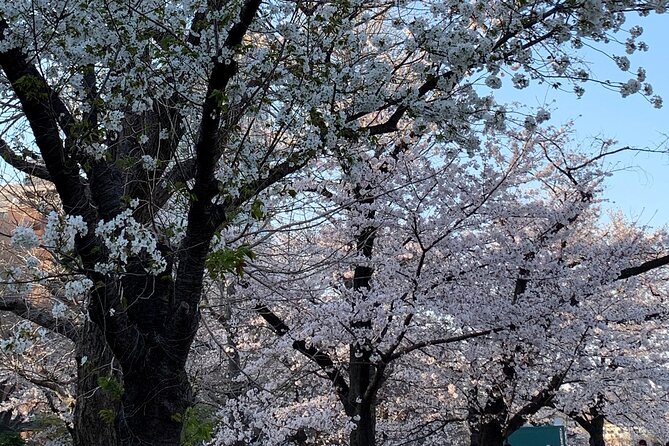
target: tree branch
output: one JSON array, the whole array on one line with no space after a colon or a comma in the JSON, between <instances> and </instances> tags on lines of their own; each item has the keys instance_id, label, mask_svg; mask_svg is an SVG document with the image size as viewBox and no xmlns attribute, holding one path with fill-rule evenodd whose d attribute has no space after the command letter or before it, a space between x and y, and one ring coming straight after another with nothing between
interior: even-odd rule
<instances>
[{"instance_id":1,"label":"tree branch","mask_svg":"<svg viewBox=\"0 0 669 446\"><path fill-rule=\"evenodd\" d=\"M0 63L15 91L17 86L17 80L22 79L23 83L23 90L29 90L34 102L39 102L39 104L60 127L67 137L71 136L72 127L75 123L75 120L67 107L56 92L48 86L46 81L34 65L29 64L25 54L20 49L14 48L0 53ZM5 40L5 34L9 28L8 24L5 20L0 18L0 41ZM24 101L19 94L22 105L25 107Z\"/></svg>"},{"instance_id":2,"label":"tree branch","mask_svg":"<svg viewBox=\"0 0 669 446\"><path fill-rule=\"evenodd\" d=\"M0 53L0 65L20 102L25 116L29 123L51 179L54 183L63 203L66 213L82 216L90 226L96 222L96 212L87 197L85 180L79 175L79 166L67 153L60 135L60 129L68 136L75 121L56 93L49 85L34 65L29 64L26 56L20 49L14 48ZM4 35L9 28L5 20L0 20L0 41L4 40Z\"/></svg>"},{"instance_id":3,"label":"tree branch","mask_svg":"<svg viewBox=\"0 0 669 446\"><path fill-rule=\"evenodd\" d=\"M74 139L72 128L76 122L69 111L35 66L28 62L28 56L18 48L13 48L0 53L0 65L21 105L23 113L31 128L37 146L61 201L65 213L81 216L88 226L88 233L75 237L75 246L89 277L94 283L99 284L92 293L89 308L90 316L99 327L104 328L109 345L118 357L130 356L143 341L136 327L130 326L125 312L119 312L115 317L107 317L110 309L117 305L120 298L114 283L111 279L95 272L95 265L103 259L104 248L95 234L94 230L99 218L98 212L91 199L89 187L85 179L81 177L79 163L67 149L61 137L61 129L70 142ZM8 27L6 22L0 18L0 43L4 40ZM106 187L103 183L98 187Z\"/></svg>"},{"instance_id":4,"label":"tree branch","mask_svg":"<svg viewBox=\"0 0 669 446\"><path fill-rule=\"evenodd\" d=\"M467 340L485 336L503 331L509 329L509 327L498 327L496 328L473 332L447 338L442 338L415 343L390 355L383 357L385 363L396 359L404 355L419 349L425 348L426 347L454 343Z\"/></svg>"},{"instance_id":5,"label":"tree branch","mask_svg":"<svg viewBox=\"0 0 669 446\"><path fill-rule=\"evenodd\" d=\"M397 124L407 111L408 111L409 107L405 105L398 105L398 106L391 116L384 123L364 127L363 129L368 131L372 135L379 135L393 132L398 130ZM437 88L440 81L447 82L450 86L451 90L455 86L456 78L455 80L456 75L453 71L449 71L438 76L431 76L418 88L418 97L421 98L431 91ZM387 108L387 104L382 107ZM350 118L346 120L353 120L353 119ZM352 116L358 116L359 114Z\"/></svg>"},{"instance_id":6,"label":"tree branch","mask_svg":"<svg viewBox=\"0 0 669 446\"><path fill-rule=\"evenodd\" d=\"M529 402L522 407L509 421L507 424L507 433L512 433L524 424L527 416L534 414L540 409L544 407L555 397L555 393L562 384L565 374L561 373L552 377L547 386L531 398Z\"/></svg>"},{"instance_id":7,"label":"tree branch","mask_svg":"<svg viewBox=\"0 0 669 446\"><path fill-rule=\"evenodd\" d=\"M291 346L296 350L318 365L323 370L334 385L338 396L344 405L348 404L347 399L349 391L349 387L341 371L334 363L328 354L312 346L307 346L305 340L295 340ZM275 314L266 306L262 304L258 304L254 309L270 326L277 336L283 336L289 332L289 327Z\"/></svg>"},{"instance_id":8,"label":"tree branch","mask_svg":"<svg viewBox=\"0 0 669 446\"><path fill-rule=\"evenodd\" d=\"M237 72L237 62L233 59L226 59L221 63L217 57L210 75L200 123L198 139L195 146L195 171L191 205L188 212L186 232L182 245L189 248L181 251L179 255L175 288L175 300L176 310L172 319L170 330L180 339L177 343L186 357L197 328L198 314L197 306L202 292L205 259L209 251L209 245L217 227L226 220L225 210L218 213L211 200L218 194L218 182L215 177L215 170L221 154L218 137L223 107L221 100L228 83ZM230 50L234 51L240 45L260 6L260 0L246 0L241 9L238 21L230 30L224 44Z\"/></svg>"},{"instance_id":9,"label":"tree branch","mask_svg":"<svg viewBox=\"0 0 669 446\"><path fill-rule=\"evenodd\" d=\"M9 146L4 139L0 138L0 156L3 160L16 169L29 175L37 177L51 182L51 178L46 167L35 162L26 161L23 157L16 154Z\"/></svg>"},{"instance_id":10,"label":"tree branch","mask_svg":"<svg viewBox=\"0 0 669 446\"><path fill-rule=\"evenodd\" d=\"M381 106L369 112L359 112L349 115L346 119L347 123L361 118L371 113L378 113L391 107L397 105L396 109L386 121L382 123L364 127L372 135L391 133L398 130L397 124L410 108L403 103L406 99L392 99L387 101ZM494 45L492 52L499 50L514 37L536 25L540 22L556 14L567 11L575 7L558 5L541 14L531 14L521 21L522 28L504 33ZM449 70L448 72L437 75L432 75L419 87L418 94L419 98L438 88L440 82L447 84L446 93L450 93L463 76L458 79L456 72ZM494 60L506 60L515 50L510 50L499 54ZM551 34L549 34L526 43L527 47L538 44ZM465 73L475 66L479 61L474 59L461 73Z\"/></svg>"},{"instance_id":11,"label":"tree branch","mask_svg":"<svg viewBox=\"0 0 669 446\"><path fill-rule=\"evenodd\" d=\"M548 384L530 399L507 423L506 434L510 434L522 426L525 422L527 417L538 412L541 408L546 407L554 399L556 391L562 386L567 375L572 368L584 344L590 329L586 327L574 349L572 357L568 365L559 373L552 376Z\"/></svg>"},{"instance_id":12,"label":"tree branch","mask_svg":"<svg viewBox=\"0 0 669 446\"><path fill-rule=\"evenodd\" d=\"M52 315L51 312L37 306L20 296L2 295L0 298L0 311L8 311L22 318L30 321L53 332L63 336L74 342L78 341L79 327L73 322L66 318L57 318Z\"/></svg>"},{"instance_id":13,"label":"tree branch","mask_svg":"<svg viewBox=\"0 0 669 446\"><path fill-rule=\"evenodd\" d=\"M615 280L622 280L630 278L647 272L652 270L669 264L669 255L665 255L656 259L645 262L639 265L634 267L630 267L622 270L619 275Z\"/></svg>"}]
</instances>

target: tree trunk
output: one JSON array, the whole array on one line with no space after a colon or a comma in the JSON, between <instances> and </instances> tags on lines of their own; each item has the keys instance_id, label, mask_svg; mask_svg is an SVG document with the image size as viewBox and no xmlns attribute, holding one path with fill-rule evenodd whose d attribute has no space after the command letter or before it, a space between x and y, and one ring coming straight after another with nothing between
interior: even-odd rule
<instances>
[{"instance_id":1,"label":"tree trunk","mask_svg":"<svg viewBox=\"0 0 669 446\"><path fill-rule=\"evenodd\" d=\"M115 417L118 435L118 446L177 446L181 443L182 428L188 409L192 404L191 388L185 369L189 349L197 329L199 313L196 307L183 302L177 305L173 303L176 299L170 267L157 278L141 274L125 276L120 284L109 280L105 290L106 294L94 299L94 303L117 300L119 294L123 294L127 309L113 317L102 319L108 312L102 306L93 307L93 321L103 326L107 323L105 336L122 371L121 381L109 383L109 391L120 400L120 408ZM201 295L201 288L193 285L180 295L193 297ZM126 318L127 324L109 327L117 323L117 318ZM192 273L186 270L184 277L192 277ZM126 268L132 273L134 264ZM201 249L206 254L208 244Z\"/></svg>"},{"instance_id":2,"label":"tree trunk","mask_svg":"<svg viewBox=\"0 0 669 446\"><path fill-rule=\"evenodd\" d=\"M356 422L355 429L351 430L350 441L350 446L374 446L376 443L376 415L373 404L367 403L360 405L358 417L360 417Z\"/></svg>"},{"instance_id":3,"label":"tree trunk","mask_svg":"<svg viewBox=\"0 0 669 446\"><path fill-rule=\"evenodd\" d=\"M372 388L372 376L375 370L371 362L371 355L372 349L365 337L360 337L363 339L349 346L349 371L350 387L348 399L348 406L352 409L355 426L350 435L350 446L374 446L376 433L376 418L375 407L376 389ZM357 291L364 292L370 288L370 281L373 271L371 267L359 265L355 267L353 288ZM368 227L362 232L357 241L359 250L366 258L370 258L374 239L374 227ZM366 320L353 322L353 328L364 333L371 328L371 322ZM373 218L373 214L368 214L367 218Z\"/></svg>"},{"instance_id":4,"label":"tree trunk","mask_svg":"<svg viewBox=\"0 0 669 446\"><path fill-rule=\"evenodd\" d=\"M587 430L589 437L589 446L607 446L604 437L604 426L605 418L601 415L596 417L590 421L590 426Z\"/></svg>"},{"instance_id":5,"label":"tree trunk","mask_svg":"<svg viewBox=\"0 0 669 446\"><path fill-rule=\"evenodd\" d=\"M120 405L120 398L104 389L100 386L101 380L108 379L118 380L120 374L114 371L113 356L104 338L102 333L96 325L87 320L82 328L77 346L77 398L74 411L74 436L73 440L75 446L114 446L118 445L114 417L118 412Z\"/></svg>"},{"instance_id":6,"label":"tree trunk","mask_svg":"<svg viewBox=\"0 0 669 446\"><path fill-rule=\"evenodd\" d=\"M375 446L375 440L376 427L375 422L375 412L374 405L368 402L359 405L359 412L356 416L357 421L355 421L356 425L350 436L350 446Z\"/></svg>"},{"instance_id":7,"label":"tree trunk","mask_svg":"<svg viewBox=\"0 0 669 446\"><path fill-rule=\"evenodd\" d=\"M505 434L507 430L500 420L508 420L508 408L506 403L500 392L491 392L488 396L485 406L481 409L473 409L477 406L470 406L470 410L467 420L471 431L470 438L470 442L471 446L503 446L506 438ZM473 405L476 400L476 387L471 389L472 395L472 399L470 403ZM505 370L506 377L510 376Z\"/></svg>"},{"instance_id":8,"label":"tree trunk","mask_svg":"<svg viewBox=\"0 0 669 446\"><path fill-rule=\"evenodd\" d=\"M579 424L589 434L589 446L606 446L604 435L604 425L606 420L605 416L600 414L600 413L605 402L604 396L599 393L595 405L591 406L585 414L574 412L570 414L571 418Z\"/></svg>"},{"instance_id":9,"label":"tree trunk","mask_svg":"<svg viewBox=\"0 0 669 446\"><path fill-rule=\"evenodd\" d=\"M372 367L370 363L370 350L358 344L355 344L350 347L351 351L350 356L349 371L350 379L349 402L349 407L353 408L353 420L355 426L350 435L350 446L375 446L376 423L375 402L374 403L375 395L365 395L370 386L372 371Z\"/></svg>"},{"instance_id":10,"label":"tree trunk","mask_svg":"<svg viewBox=\"0 0 669 446\"><path fill-rule=\"evenodd\" d=\"M505 442L505 438L503 434L503 430L501 424L494 420L482 424L479 428L472 430L470 437L470 442L471 446L503 446Z\"/></svg>"},{"instance_id":11,"label":"tree trunk","mask_svg":"<svg viewBox=\"0 0 669 446\"><path fill-rule=\"evenodd\" d=\"M180 444L183 422L192 403L191 389L183 364L175 362L160 348L156 347L143 362L146 367L133 367L128 370L124 370L122 408L118 418L119 426L120 444L124 446L176 446Z\"/></svg>"}]
</instances>

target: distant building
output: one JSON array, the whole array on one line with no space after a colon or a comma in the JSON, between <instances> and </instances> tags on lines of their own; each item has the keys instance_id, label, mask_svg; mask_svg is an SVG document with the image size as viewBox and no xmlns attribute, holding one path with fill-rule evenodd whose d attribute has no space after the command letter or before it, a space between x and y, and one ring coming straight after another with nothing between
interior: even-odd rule
<instances>
[{"instance_id":1,"label":"distant building","mask_svg":"<svg viewBox=\"0 0 669 446\"><path fill-rule=\"evenodd\" d=\"M50 268L52 258L49 252L39 247L29 251L16 249L11 244L11 235L18 226L31 227L40 238L44 233L46 222L46 215L59 204L57 194L52 184L40 180L36 181L29 179L23 182L0 185L0 277L7 281L11 277L15 277L13 272L16 268L23 269L26 264L26 257L33 256L39 260L38 268L42 270ZM40 284L34 283L24 285L31 292L24 296L35 302L49 296L49 292ZM10 287L0 286L0 292L16 292ZM25 293L20 288L19 293ZM6 320L6 314L1 318ZM3 324L0 319L0 329Z\"/></svg>"},{"instance_id":2,"label":"distant building","mask_svg":"<svg viewBox=\"0 0 669 446\"><path fill-rule=\"evenodd\" d=\"M59 201L55 190L52 184L41 180L37 181L31 179L21 183L11 183L0 186L0 245L5 245L0 254L0 260L5 262L15 257L8 248L12 233L17 226L31 227L41 237L44 232L47 214L58 206ZM44 260L46 253L35 253L40 258Z\"/></svg>"}]
</instances>

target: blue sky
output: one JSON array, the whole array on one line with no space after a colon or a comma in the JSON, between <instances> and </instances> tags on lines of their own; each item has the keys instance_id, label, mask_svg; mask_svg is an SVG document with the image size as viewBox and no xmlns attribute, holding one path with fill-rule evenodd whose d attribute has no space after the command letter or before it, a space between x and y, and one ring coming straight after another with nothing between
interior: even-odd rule
<instances>
[{"instance_id":1,"label":"blue sky","mask_svg":"<svg viewBox=\"0 0 669 446\"><path fill-rule=\"evenodd\" d=\"M518 101L533 107L547 105L552 113L551 124L558 126L570 120L574 120L575 142L589 147L594 137L613 138L620 142L617 146L633 146L641 148L658 148L669 136L669 15L653 15L646 17L631 16L625 25L625 29L637 24L643 27L644 33L638 40L646 42L650 48L648 52L636 52L629 58L632 64L630 71L636 73L637 67L642 66L647 70L647 81L653 85L654 92L664 98L664 108L656 109L639 94L624 98L618 93L594 84L585 84L586 94L578 100L574 94L557 91L546 85L535 85L520 91L511 87L502 89L497 96L499 102ZM606 198L610 200L606 207L622 211L624 215L640 224L659 227L669 223L669 154L620 154L610 158L609 166L618 170L607 182ZM584 58L591 64L593 76L601 80L607 79L625 81L633 76L621 71L612 60L594 51L587 51ZM602 45L602 49L614 55L625 55L624 48L618 45ZM621 35L620 40L624 41L627 35Z\"/></svg>"}]
</instances>

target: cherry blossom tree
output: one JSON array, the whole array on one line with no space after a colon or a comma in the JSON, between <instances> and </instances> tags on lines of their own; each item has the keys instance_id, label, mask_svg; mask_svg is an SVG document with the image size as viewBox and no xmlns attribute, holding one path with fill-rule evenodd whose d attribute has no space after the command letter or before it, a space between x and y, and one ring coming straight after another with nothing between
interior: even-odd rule
<instances>
[{"instance_id":1,"label":"cherry blossom tree","mask_svg":"<svg viewBox=\"0 0 669 446\"><path fill-rule=\"evenodd\" d=\"M569 151L565 131L532 130L487 137L485 154L469 156L440 147L440 142L413 141L393 156L379 159L357 152L357 163L338 176L326 175L315 190L311 181L292 198L316 202L300 201L299 210L309 209L302 222L281 215L294 210L273 199L275 213L263 225L229 230L228 243L250 242L257 256L236 284L234 298L240 314L229 319L236 328L235 379L246 391L225 399L219 444L249 441L277 444L299 437L318 444L338 443L349 434L351 444L420 442L433 445L461 441L463 428L471 431L471 445L501 446L505 438L546 408L556 407L555 401L581 408L588 404L590 395L616 388L638 389L641 380L666 380L663 368L650 369L657 357L648 354L614 372L597 362L601 357L594 345L621 345L618 354L646 336L641 321L666 304L666 295L635 297L645 286L663 284L662 278L648 275L668 262L666 232L650 233L619 222L601 228L597 203L605 173L599 166L602 155L613 150L608 142L592 157ZM355 367L360 358L370 370L371 380L356 382ZM258 327L257 313L277 337ZM355 286L361 267L368 268L362 285ZM360 234L375 242L366 253ZM363 189L370 195L368 201L358 198ZM575 399L576 387L588 390ZM661 357L662 343L653 350ZM366 439L359 439L364 426Z\"/></svg>"},{"instance_id":2,"label":"cherry blossom tree","mask_svg":"<svg viewBox=\"0 0 669 446\"><path fill-rule=\"evenodd\" d=\"M487 206L503 178L470 175L478 157L490 160L481 130L502 129L507 121L518 121L530 129L549 117L544 109L530 114L499 105L480 88L498 89L507 75L518 89L532 82L549 82L558 89L570 85L579 96L586 82L598 82L577 54L584 45L610 42L612 32L627 32L626 41L611 51L624 79L606 84L624 96L640 94L659 107L643 70L632 71L628 55L645 48L639 27L623 31L626 13L665 12L664 1L436 2L279 1L153 0L131 3L107 0L71 1L21 0L0 4L0 97L3 102L0 153L14 168L52 183L60 200L48 215L45 234L39 241L71 275L57 299L84 308L83 327L74 338L84 357L116 372L118 404L87 411L88 422L75 423L75 442L178 445L187 411L194 401L185 365L199 326L205 271L241 274L250 259L272 254L267 247L228 242L220 235L235 228L256 226L275 199L311 189L304 175L319 172L327 179L342 174L349 189L334 192L333 203L349 212L335 241L351 248L349 262L350 285L331 304L344 314L349 334L340 339L347 347L349 381L312 342L297 336L295 347L330 378L351 422L350 443L359 445L375 443L375 403L389 361L419 349L420 344L406 345L406 329L422 323L448 326L448 322L403 309L406 319L392 318L379 341L369 336L382 318L373 278L380 275L396 276L400 254L408 256L413 279L382 285L402 309L418 291L436 296L449 280L437 282L437 270L425 266L426 253L449 238L447 233ZM469 178L484 191L473 204L450 188L443 191L445 202L417 204L404 201L432 199L435 190L464 181L446 178L437 184L394 176L395 190L380 188L386 173L415 174L401 163L416 144L441 152L437 158L453 166L451 152L471 154L471 160L448 169L417 158L426 170ZM390 220L410 217L417 225L409 245L381 244L383 230L394 230ZM282 339L296 325L281 319L259 294L256 311ZM421 238L428 213L452 209L426 244ZM560 224L588 200L566 200L552 223ZM103 439L92 420L103 409L116 430ZM18 297L1 308L27 317L27 300ZM380 191L397 202L382 212L376 208ZM15 232L17 243L35 244L35 238L27 230ZM373 343L385 342L386 359L374 357ZM505 330L512 321L503 321L487 331ZM326 286L307 282L314 296ZM458 255L466 255L464 245L448 247ZM509 196L494 205L507 206L517 197ZM46 326L48 318L33 316L35 322ZM476 331L453 336L485 336ZM530 208L544 217L543 207Z\"/></svg>"},{"instance_id":3,"label":"cherry blossom tree","mask_svg":"<svg viewBox=\"0 0 669 446\"><path fill-rule=\"evenodd\" d=\"M668 386L666 349L667 337L665 274L644 274L642 287L624 307L610 308L600 316L591 336L583 358L579 359L580 371L572 380L568 380L555 399L554 406L570 417L589 434L591 446L604 446L604 423L609 422L619 427L645 435L651 434L661 439L667 437L665 418L669 411L664 398Z\"/></svg>"}]
</instances>

